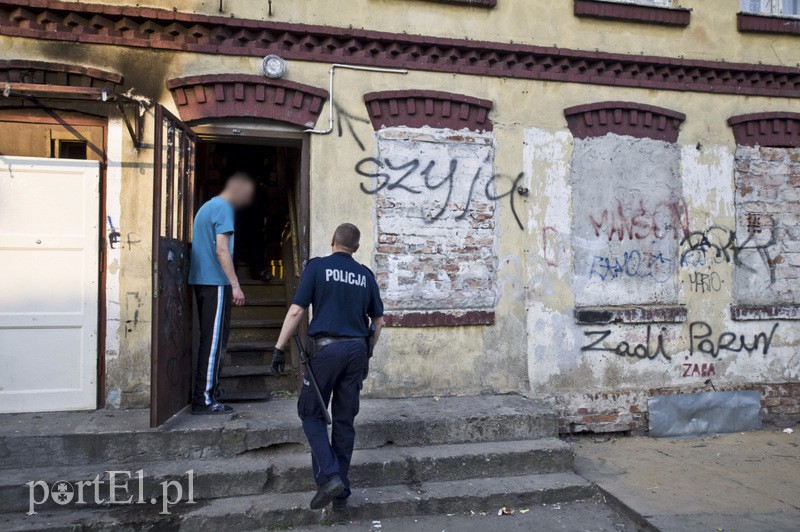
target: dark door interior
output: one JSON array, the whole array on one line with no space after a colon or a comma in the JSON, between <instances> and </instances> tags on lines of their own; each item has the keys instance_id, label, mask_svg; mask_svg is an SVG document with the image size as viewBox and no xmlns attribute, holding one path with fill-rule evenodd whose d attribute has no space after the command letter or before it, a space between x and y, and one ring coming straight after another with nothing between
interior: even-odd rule
<instances>
[{"instance_id":1,"label":"dark door interior","mask_svg":"<svg viewBox=\"0 0 800 532\"><path fill-rule=\"evenodd\" d=\"M256 179L257 191L253 206L237 214L234 259L246 299L244 307L233 307L229 342L220 375L220 401L248 401L268 399L272 395L290 394L296 390L296 372L290 364L285 375L275 378L267 370L288 304L294 291L300 267L298 225L301 149L293 146L204 141L198 145L195 209L221 191L226 177L236 171L245 171Z\"/></svg>"}]
</instances>

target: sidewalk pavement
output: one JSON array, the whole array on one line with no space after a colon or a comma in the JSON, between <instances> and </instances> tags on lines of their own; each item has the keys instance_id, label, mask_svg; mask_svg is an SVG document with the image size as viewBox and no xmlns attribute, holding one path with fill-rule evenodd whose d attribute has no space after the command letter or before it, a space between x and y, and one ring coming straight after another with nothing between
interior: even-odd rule
<instances>
[{"instance_id":1,"label":"sidewalk pavement","mask_svg":"<svg viewBox=\"0 0 800 532\"><path fill-rule=\"evenodd\" d=\"M790 434L779 431L759 431L723 435L699 439L656 439L645 437L618 437L588 436L576 437L572 441L576 455L576 472L591 481L663 532L692 531L731 532L748 531L800 531L800 429Z\"/></svg>"}]
</instances>

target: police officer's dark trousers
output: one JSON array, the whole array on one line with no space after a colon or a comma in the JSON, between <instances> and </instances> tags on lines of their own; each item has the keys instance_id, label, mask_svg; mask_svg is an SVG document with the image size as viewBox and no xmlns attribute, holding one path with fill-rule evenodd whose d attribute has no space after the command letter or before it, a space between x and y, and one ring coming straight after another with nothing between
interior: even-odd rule
<instances>
[{"instance_id":1,"label":"police officer's dark trousers","mask_svg":"<svg viewBox=\"0 0 800 532\"><path fill-rule=\"evenodd\" d=\"M312 452L312 468L317 485L320 486L338 474L346 487L338 498L346 498L351 494L348 473L355 440L354 420L359 410L359 397L368 360L366 342L362 338L352 341L333 343L319 349L311 362L311 365L326 403L331 402L333 423L330 441L322 408L306 376L298 401L298 412Z\"/></svg>"}]
</instances>

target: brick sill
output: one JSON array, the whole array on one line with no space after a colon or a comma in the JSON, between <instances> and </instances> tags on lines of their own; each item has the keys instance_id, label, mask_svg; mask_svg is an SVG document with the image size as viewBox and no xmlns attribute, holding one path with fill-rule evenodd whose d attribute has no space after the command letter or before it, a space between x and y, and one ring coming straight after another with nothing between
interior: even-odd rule
<instances>
[{"instance_id":1,"label":"brick sill","mask_svg":"<svg viewBox=\"0 0 800 532\"><path fill-rule=\"evenodd\" d=\"M756 33L785 34L800 35L800 17L793 17L789 16L783 17L745 13L739 13L737 16L737 26L739 32Z\"/></svg>"},{"instance_id":2,"label":"brick sill","mask_svg":"<svg viewBox=\"0 0 800 532\"><path fill-rule=\"evenodd\" d=\"M470 311L437 311L423 312L415 311L405 312L401 311L389 312L384 316L386 327L444 327L463 326L492 325L495 321L495 311L472 310Z\"/></svg>"},{"instance_id":3,"label":"brick sill","mask_svg":"<svg viewBox=\"0 0 800 532\"><path fill-rule=\"evenodd\" d=\"M451 4L461 6L467 6L487 8L492 8L496 7L497 0L422 0L425 1L438 3Z\"/></svg>"},{"instance_id":4,"label":"brick sill","mask_svg":"<svg viewBox=\"0 0 800 532\"><path fill-rule=\"evenodd\" d=\"M691 9L653 6L631 3L616 2L603 0L574 0L574 16L633 22L669 26L684 27L689 26L691 18Z\"/></svg>"},{"instance_id":5,"label":"brick sill","mask_svg":"<svg viewBox=\"0 0 800 532\"><path fill-rule=\"evenodd\" d=\"M633 324L662 323L684 323L689 319L686 307L676 305L674 306L649 306L627 307L576 307L575 312L576 323L583 325L602 325L614 323Z\"/></svg>"},{"instance_id":6,"label":"brick sill","mask_svg":"<svg viewBox=\"0 0 800 532\"><path fill-rule=\"evenodd\" d=\"M733 320L740 321L773 320L800 320L800 305L731 305L731 315Z\"/></svg>"}]
</instances>

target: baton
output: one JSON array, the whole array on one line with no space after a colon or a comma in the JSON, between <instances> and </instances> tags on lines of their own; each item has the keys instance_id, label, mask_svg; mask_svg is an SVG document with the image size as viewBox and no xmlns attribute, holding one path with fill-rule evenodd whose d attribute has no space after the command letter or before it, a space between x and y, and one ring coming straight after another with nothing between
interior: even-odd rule
<instances>
[{"instance_id":1,"label":"baton","mask_svg":"<svg viewBox=\"0 0 800 532\"><path fill-rule=\"evenodd\" d=\"M299 334L295 334L294 338L298 348L301 362L305 367L306 371L306 374L324 414L327 425L332 425L332 420L325 401L322 395L312 368L310 362L308 355L304 348L300 339Z\"/></svg>"}]
</instances>

